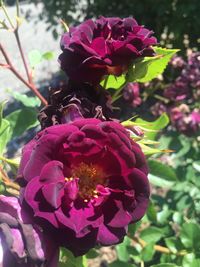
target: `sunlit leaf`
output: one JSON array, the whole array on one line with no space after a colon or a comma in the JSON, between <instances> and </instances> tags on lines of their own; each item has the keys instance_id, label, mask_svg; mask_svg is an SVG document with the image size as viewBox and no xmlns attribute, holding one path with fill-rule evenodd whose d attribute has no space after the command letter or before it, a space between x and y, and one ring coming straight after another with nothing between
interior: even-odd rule
<instances>
[{"instance_id":1,"label":"sunlit leaf","mask_svg":"<svg viewBox=\"0 0 200 267\"><path fill-rule=\"evenodd\" d=\"M146 57L141 61L133 65L133 69L130 69L128 75L128 81L131 82L141 82L143 83L148 82L155 78L159 75L163 73L166 67L173 55L177 53L180 50L176 49L169 49L158 47L154 47L155 53L156 51L156 56L154 57Z\"/></svg>"}]
</instances>

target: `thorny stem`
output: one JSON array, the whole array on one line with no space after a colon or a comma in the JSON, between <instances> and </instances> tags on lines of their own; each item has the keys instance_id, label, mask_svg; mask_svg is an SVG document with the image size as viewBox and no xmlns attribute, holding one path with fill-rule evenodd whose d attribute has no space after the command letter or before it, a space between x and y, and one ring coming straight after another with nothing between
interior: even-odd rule
<instances>
[{"instance_id":1,"label":"thorny stem","mask_svg":"<svg viewBox=\"0 0 200 267\"><path fill-rule=\"evenodd\" d=\"M36 87L33 83L25 80L21 75L15 68L12 64L12 63L9 57L1 43L0 44L0 49L5 59L7 64L7 68L9 68L19 80L21 80L27 87L31 89L34 94L39 98L44 105L47 105L47 101L46 100L40 93ZM0 64L0 66L3 66L3 64Z\"/></svg>"}]
</instances>

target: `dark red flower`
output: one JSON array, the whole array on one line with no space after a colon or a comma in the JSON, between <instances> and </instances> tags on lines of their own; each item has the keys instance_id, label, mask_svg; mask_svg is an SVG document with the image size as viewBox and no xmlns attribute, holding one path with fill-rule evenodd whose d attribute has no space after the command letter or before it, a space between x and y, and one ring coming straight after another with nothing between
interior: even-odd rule
<instances>
[{"instance_id":1,"label":"dark red flower","mask_svg":"<svg viewBox=\"0 0 200 267\"><path fill-rule=\"evenodd\" d=\"M147 165L143 154L139 146L130 138L127 130L117 122L101 121L97 119L81 119L68 124L58 125L47 128L41 132L29 143L24 148L20 167L18 180L26 183L22 196L25 202L32 208L35 218L39 220L44 230L51 227L52 231L58 239L61 245L67 247L76 255L80 255L85 253L97 244L106 245L116 244L122 241L126 233L128 224L139 220L144 214L148 205L149 195L149 183L147 177Z\"/></svg>"},{"instance_id":2,"label":"dark red flower","mask_svg":"<svg viewBox=\"0 0 200 267\"><path fill-rule=\"evenodd\" d=\"M40 229L36 225L32 225L29 214L25 210L21 208L19 201L16 197L7 197L0 194L0 266L3 267L56 267L58 260L58 248L55 243L42 233Z\"/></svg>"},{"instance_id":3,"label":"dark red flower","mask_svg":"<svg viewBox=\"0 0 200 267\"><path fill-rule=\"evenodd\" d=\"M130 63L137 58L147 56L154 56L154 50L150 47L156 44L157 42L156 38L152 37L152 32L142 26L138 25L134 18L129 18L122 19L118 18L107 18L101 17L95 21L89 19L76 27L72 27L69 31L62 36L61 45L63 52L59 57L61 67L71 79L76 80L87 82L95 84L99 83L104 75L112 74L118 76L127 70Z\"/></svg>"}]
</instances>

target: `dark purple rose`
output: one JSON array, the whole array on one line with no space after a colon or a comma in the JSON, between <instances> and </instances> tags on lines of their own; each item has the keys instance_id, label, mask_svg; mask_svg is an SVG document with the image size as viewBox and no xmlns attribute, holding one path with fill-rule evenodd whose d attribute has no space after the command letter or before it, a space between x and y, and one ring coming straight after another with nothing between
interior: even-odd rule
<instances>
[{"instance_id":1,"label":"dark purple rose","mask_svg":"<svg viewBox=\"0 0 200 267\"><path fill-rule=\"evenodd\" d=\"M24 147L18 180L26 184L22 194L24 200L32 209L35 217L40 223L44 230L51 228L54 235L59 241L61 245L67 247L77 256L85 253L91 248L98 244L103 245L112 245L121 242L126 234L128 224L138 221L145 214L149 199L149 183L147 177L147 166L144 155L141 150L138 144L131 139L128 132L120 123L108 121L103 122L97 119L81 119L68 124L57 125L47 128L41 132L30 142Z\"/></svg>"},{"instance_id":2,"label":"dark purple rose","mask_svg":"<svg viewBox=\"0 0 200 267\"><path fill-rule=\"evenodd\" d=\"M137 107L137 106L141 105L142 101L141 97L140 96L140 88L138 83L128 83L124 89L123 91L123 95L124 99L130 103L133 107Z\"/></svg>"},{"instance_id":3,"label":"dark purple rose","mask_svg":"<svg viewBox=\"0 0 200 267\"><path fill-rule=\"evenodd\" d=\"M110 120L112 113L112 108L111 103L112 99L110 95L104 88L99 85L95 87L88 84L80 83L76 83L71 81L67 84L62 81L55 86L50 88L49 92L48 105L43 108L40 112L38 116L42 127L42 129L51 126L64 123L68 123L77 119L84 118L89 118L94 117L103 120Z\"/></svg>"},{"instance_id":4,"label":"dark purple rose","mask_svg":"<svg viewBox=\"0 0 200 267\"><path fill-rule=\"evenodd\" d=\"M196 134L199 131L200 127L200 111L198 110L190 111L188 106L184 104L183 104L178 107L172 108L170 111L170 116L172 123L177 129L179 131L184 134L188 136L192 136Z\"/></svg>"},{"instance_id":5,"label":"dark purple rose","mask_svg":"<svg viewBox=\"0 0 200 267\"><path fill-rule=\"evenodd\" d=\"M58 259L58 247L55 246L49 238L42 233L38 227L34 226L30 223L30 218L20 206L19 201L16 197L9 197L0 195L0 266L3 267L56 267Z\"/></svg>"},{"instance_id":6,"label":"dark purple rose","mask_svg":"<svg viewBox=\"0 0 200 267\"><path fill-rule=\"evenodd\" d=\"M129 17L124 19L118 18L107 18L101 17L95 21L89 19L76 27L73 27L61 37L61 47L63 52L59 57L61 68L66 72L70 79L77 80L87 82L94 84L98 84L100 82L104 75L112 74L118 76L127 70L130 63L137 58L147 56L154 56L154 51L151 46L157 43L156 37L152 37L152 32L142 26L138 25L135 19Z\"/></svg>"}]
</instances>

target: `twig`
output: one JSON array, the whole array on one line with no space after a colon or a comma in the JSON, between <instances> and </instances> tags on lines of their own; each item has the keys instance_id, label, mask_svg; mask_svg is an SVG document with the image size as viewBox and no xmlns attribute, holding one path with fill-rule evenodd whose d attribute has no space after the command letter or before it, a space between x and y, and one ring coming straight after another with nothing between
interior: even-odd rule
<instances>
[{"instance_id":1,"label":"twig","mask_svg":"<svg viewBox=\"0 0 200 267\"><path fill-rule=\"evenodd\" d=\"M29 83L32 83L32 76L28 69L28 67L23 51L21 44L21 43L18 32L18 28L16 28L14 32L14 34L16 38L17 43L20 53L24 66L26 73Z\"/></svg>"},{"instance_id":2,"label":"twig","mask_svg":"<svg viewBox=\"0 0 200 267\"><path fill-rule=\"evenodd\" d=\"M40 93L34 84L29 82L24 79L21 75L15 68L12 64L12 63L9 57L1 43L0 44L0 49L5 59L8 66L6 67L8 68L14 73L16 77L24 83L27 87L31 89L34 94L39 98L44 105L47 105L47 101L46 100Z\"/></svg>"},{"instance_id":3,"label":"twig","mask_svg":"<svg viewBox=\"0 0 200 267\"><path fill-rule=\"evenodd\" d=\"M16 40L20 53L23 63L26 73L29 83L32 83L32 75L28 68L28 67L25 56L24 55L24 54L21 43L18 31L19 29L19 22L18 20L20 16L19 11L20 13L19 9L19 5L18 0L16 2L17 18L17 25L15 29L14 28L14 33Z\"/></svg>"},{"instance_id":4,"label":"twig","mask_svg":"<svg viewBox=\"0 0 200 267\"><path fill-rule=\"evenodd\" d=\"M174 254L178 256L183 256L187 254L187 251L183 250L182 251L178 251L177 253L172 252L171 250L163 246L158 245L154 245L154 250L165 254ZM135 237L131 237L133 241L141 245L142 248L146 247L148 243L147 243L143 240L139 238Z\"/></svg>"},{"instance_id":5,"label":"twig","mask_svg":"<svg viewBox=\"0 0 200 267\"><path fill-rule=\"evenodd\" d=\"M9 178L1 166L0 167L0 171L3 183L8 187L14 189L18 191L20 190L20 186L14 182L9 179Z\"/></svg>"},{"instance_id":6,"label":"twig","mask_svg":"<svg viewBox=\"0 0 200 267\"><path fill-rule=\"evenodd\" d=\"M26 60L22 47L18 31L19 27L19 23L17 19L17 26L14 25L10 17L4 4L2 5L2 9L14 33L19 50L22 60L26 73L28 80L28 81L25 80L20 73L16 70L11 61L4 48L0 42L0 49L6 61L7 65L5 64L0 64L0 66L11 70L17 78L23 82L28 88L32 90L32 91L41 101L44 105L47 105L47 101L46 100L40 93L36 87L32 80L32 76L31 71L29 71L28 65L26 61ZM19 5L18 0L16 2L17 13L17 17L19 17Z\"/></svg>"}]
</instances>

